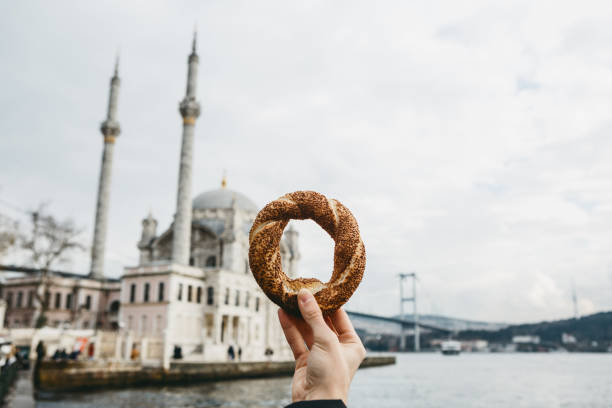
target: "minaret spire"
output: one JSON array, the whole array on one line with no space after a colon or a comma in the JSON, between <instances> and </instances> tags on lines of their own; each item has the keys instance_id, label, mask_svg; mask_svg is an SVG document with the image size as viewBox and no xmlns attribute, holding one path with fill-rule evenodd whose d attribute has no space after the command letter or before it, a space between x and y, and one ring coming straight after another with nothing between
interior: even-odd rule
<instances>
[{"instance_id":1,"label":"minaret spire","mask_svg":"<svg viewBox=\"0 0 612 408\"><path fill-rule=\"evenodd\" d=\"M192 208L191 198L192 176L193 147L195 122L200 114L200 104L196 101L197 79L197 73L199 62L199 58L196 51L196 43L197 33L194 32L192 51L188 58L188 68L186 94L179 106L179 111L183 119L183 127L177 198L177 205L173 227L173 237L172 258L173 262L185 265L189 264L191 232Z\"/></svg>"},{"instance_id":2,"label":"minaret spire","mask_svg":"<svg viewBox=\"0 0 612 408\"><path fill-rule=\"evenodd\" d=\"M101 125L100 129L103 136L104 143L99 181L96 209L94 233L91 257L91 266L89 276L95 278L104 278L104 260L108 210L111 180L111 175L114 145L116 138L120 133L120 127L116 117L120 83L120 79L118 75L118 57L115 63L114 74L110 82L110 89L106 120Z\"/></svg>"},{"instance_id":3,"label":"minaret spire","mask_svg":"<svg viewBox=\"0 0 612 408\"><path fill-rule=\"evenodd\" d=\"M114 77L118 77L118 72L120 57L118 52L116 58L115 62L114 73Z\"/></svg>"},{"instance_id":4,"label":"minaret spire","mask_svg":"<svg viewBox=\"0 0 612 408\"><path fill-rule=\"evenodd\" d=\"M197 27L194 27L194 34L192 44L192 54L194 54L196 53L197 43Z\"/></svg>"}]
</instances>

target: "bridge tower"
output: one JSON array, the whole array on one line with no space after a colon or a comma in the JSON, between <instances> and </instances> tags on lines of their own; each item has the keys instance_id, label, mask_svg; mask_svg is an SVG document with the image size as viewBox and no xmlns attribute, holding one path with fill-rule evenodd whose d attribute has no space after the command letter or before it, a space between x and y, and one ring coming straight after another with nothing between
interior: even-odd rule
<instances>
[{"instance_id":1,"label":"bridge tower","mask_svg":"<svg viewBox=\"0 0 612 408\"><path fill-rule=\"evenodd\" d=\"M399 274L400 284L400 319L404 319L404 302L412 302L413 304L414 339L414 351L416 352L420 351L420 339L418 315L417 304L417 294L416 290L417 276L415 272L409 273ZM409 278L412 278L412 297L406 297L404 294L405 279ZM402 332L401 339L400 349L405 349L406 345L406 336Z\"/></svg>"}]
</instances>

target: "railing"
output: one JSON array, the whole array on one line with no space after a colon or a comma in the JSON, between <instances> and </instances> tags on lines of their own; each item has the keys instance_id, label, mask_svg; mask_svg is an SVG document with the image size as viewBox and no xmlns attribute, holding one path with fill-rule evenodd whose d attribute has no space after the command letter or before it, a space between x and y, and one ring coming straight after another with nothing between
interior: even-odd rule
<instances>
[{"instance_id":1,"label":"railing","mask_svg":"<svg viewBox=\"0 0 612 408\"><path fill-rule=\"evenodd\" d=\"M16 377L18 369L18 364L16 361L11 364L6 364L0 367L0 405L1 407L6 396L10 389L10 388Z\"/></svg>"}]
</instances>

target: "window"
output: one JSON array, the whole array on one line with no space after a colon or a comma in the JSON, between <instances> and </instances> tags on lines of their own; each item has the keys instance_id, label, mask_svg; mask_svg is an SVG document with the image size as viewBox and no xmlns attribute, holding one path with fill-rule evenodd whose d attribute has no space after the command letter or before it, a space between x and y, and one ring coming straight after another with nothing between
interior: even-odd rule
<instances>
[{"instance_id":1,"label":"window","mask_svg":"<svg viewBox=\"0 0 612 408\"><path fill-rule=\"evenodd\" d=\"M212 255L208 257L207 257L205 265L207 267L216 267L216 256Z\"/></svg>"},{"instance_id":2,"label":"window","mask_svg":"<svg viewBox=\"0 0 612 408\"><path fill-rule=\"evenodd\" d=\"M131 284L130 287L130 303L134 303L135 301L136 286L135 284Z\"/></svg>"},{"instance_id":3,"label":"window","mask_svg":"<svg viewBox=\"0 0 612 408\"><path fill-rule=\"evenodd\" d=\"M149 283L145 283L144 287L144 291L143 300L145 302L149 302L150 285Z\"/></svg>"},{"instance_id":4,"label":"window","mask_svg":"<svg viewBox=\"0 0 612 408\"><path fill-rule=\"evenodd\" d=\"M118 300L114 300L116 301L111 302L110 307L110 312L115 313L119 311L120 306L120 302Z\"/></svg>"},{"instance_id":5,"label":"window","mask_svg":"<svg viewBox=\"0 0 612 408\"><path fill-rule=\"evenodd\" d=\"M164 282L159 282L158 289L158 301L161 302L164 300Z\"/></svg>"},{"instance_id":6,"label":"window","mask_svg":"<svg viewBox=\"0 0 612 408\"><path fill-rule=\"evenodd\" d=\"M249 264L248 260L249 259L245 260L245 274L248 274L249 270Z\"/></svg>"},{"instance_id":7,"label":"window","mask_svg":"<svg viewBox=\"0 0 612 408\"><path fill-rule=\"evenodd\" d=\"M89 321L84 321L82 325L82 328L85 329L89 328Z\"/></svg>"},{"instance_id":8,"label":"window","mask_svg":"<svg viewBox=\"0 0 612 408\"><path fill-rule=\"evenodd\" d=\"M17 296L16 305L17 308L21 308L22 306L23 297L23 293L24 292L21 291L17 292Z\"/></svg>"},{"instance_id":9,"label":"window","mask_svg":"<svg viewBox=\"0 0 612 408\"><path fill-rule=\"evenodd\" d=\"M214 305L214 287L211 286L207 288L207 305Z\"/></svg>"},{"instance_id":10,"label":"window","mask_svg":"<svg viewBox=\"0 0 612 408\"><path fill-rule=\"evenodd\" d=\"M44 304L47 309L50 305L50 292L46 291L44 295Z\"/></svg>"},{"instance_id":11,"label":"window","mask_svg":"<svg viewBox=\"0 0 612 408\"><path fill-rule=\"evenodd\" d=\"M245 299L245 307L248 308L249 306L250 297L250 293L248 292L246 292Z\"/></svg>"},{"instance_id":12,"label":"window","mask_svg":"<svg viewBox=\"0 0 612 408\"><path fill-rule=\"evenodd\" d=\"M230 289L228 288L226 288L224 300L224 304L227 305L229 305Z\"/></svg>"},{"instance_id":13,"label":"window","mask_svg":"<svg viewBox=\"0 0 612 408\"><path fill-rule=\"evenodd\" d=\"M197 289L196 301L199 305L201 303L202 293L202 287L198 286Z\"/></svg>"},{"instance_id":14,"label":"window","mask_svg":"<svg viewBox=\"0 0 612 408\"><path fill-rule=\"evenodd\" d=\"M259 311L260 303L260 299L261 298L257 297L255 299L255 311L257 312Z\"/></svg>"},{"instance_id":15,"label":"window","mask_svg":"<svg viewBox=\"0 0 612 408\"><path fill-rule=\"evenodd\" d=\"M192 302L192 285L188 285L187 296L187 300L188 302Z\"/></svg>"},{"instance_id":16,"label":"window","mask_svg":"<svg viewBox=\"0 0 612 408\"><path fill-rule=\"evenodd\" d=\"M182 299L183 284L181 283L179 283L178 288L178 293L177 300L181 301Z\"/></svg>"},{"instance_id":17,"label":"window","mask_svg":"<svg viewBox=\"0 0 612 408\"><path fill-rule=\"evenodd\" d=\"M91 308L91 296L87 294L85 304L85 308L86 310L90 310Z\"/></svg>"},{"instance_id":18,"label":"window","mask_svg":"<svg viewBox=\"0 0 612 408\"><path fill-rule=\"evenodd\" d=\"M237 290L236 291L235 306L239 306L240 302L240 292L241 291Z\"/></svg>"},{"instance_id":19,"label":"window","mask_svg":"<svg viewBox=\"0 0 612 408\"><path fill-rule=\"evenodd\" d=\"M31 308L33 307L34 295L34 291L30 290L29 292L28 290L28 294L27 307Z\"/></svg>"},{"instance_id":20,"label":"window","mask_svg":"<svg viewBox=\"0 0 612 408\"><path fill-rule=\"evenodd\" d=\"M65 306L68 310L72 309L72 300L73 296L72 293L68 293L70 294L67 294L66 299Z\"/></svg>"},{"instance_id":21,"label":"window","mask_svg":"<svg viewBox=\"0 0 612 408\"><path fill-rule=\"evenodd\" d=\"M54 304L55 309L60 309L61 307L61 293L57 292L55 295L55 306Z\"/></svg>"},{"instance_id":22,"label":"window","mask_svg":"<svg viewBox=\"0 0 612 408\"><path fill-rule=\"evenodd\" d=\"M8 309L12 307L12 304L13 292L7 292L6 299Z\"/></svg>"},{"instance_id":23,"label":"window","mask_svg":"<svg viewBox=\"0 0 612 408\"><path fill-rule=\"evenodd\" d=\"M192 255L189 259L189 264L190 266L194 266L195 264L195 259Z\"/></svg>"}]
</instances>

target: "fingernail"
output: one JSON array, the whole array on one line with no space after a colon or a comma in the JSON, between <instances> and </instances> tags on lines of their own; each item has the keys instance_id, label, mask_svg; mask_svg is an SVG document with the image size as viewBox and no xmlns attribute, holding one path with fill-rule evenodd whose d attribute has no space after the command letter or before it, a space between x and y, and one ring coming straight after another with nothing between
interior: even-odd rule
<instances>
[{"instance_id":1,"label":"fingernail","mask_svg":"<svg viewBox=\"0 0 612 408\"><path fill-rule=\"evenodd\" d=\"M299 290L298 297L299 302L303 305L306 305L313 300L313 297L311 293L307 289L303 288Z\"/></svg>"}]
</instances>

